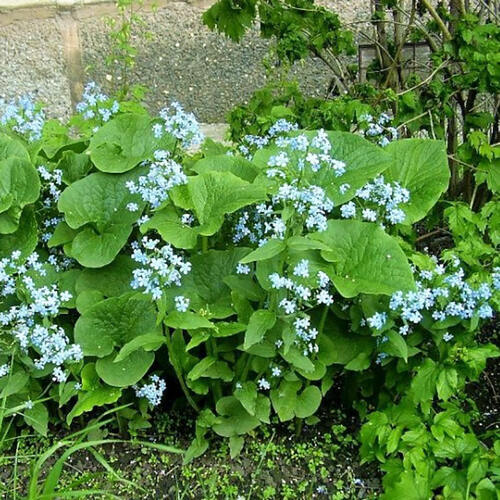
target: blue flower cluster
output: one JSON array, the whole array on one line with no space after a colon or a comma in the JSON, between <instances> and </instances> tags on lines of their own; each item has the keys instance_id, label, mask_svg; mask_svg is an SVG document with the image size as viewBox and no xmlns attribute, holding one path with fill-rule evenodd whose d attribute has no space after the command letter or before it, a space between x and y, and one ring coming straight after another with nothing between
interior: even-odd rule
<instances>
[{"instance_id":1,"label":"blue flower cluster","mask_svg":"<svg viewBox=\"0 0 500 500\"><path fill-rule=\"evenodd\" d=\"M367 137L374 138L378 138L378 144L383 147L387 146L392 140L398 140L399 134L396 128L389 125L392 120L390 116L385 113L383 113L375 120L372 115L368 114L361 115L359 118L360 122L366 122L368 126L366 130L362 133Z\"/></svg>"},{"instance_id":2,"label":"blue flower cluster","mask_svg":"<svg viewBox=\"0 0 500 500\"><path fill-rule=\"evenodd\" d=\"M405 335L411 332L412 326L420 324L424 319L440 322L450 319L468 320L473 318L486 319L492 318L494 313L491 301L494 291L500 290L497 267L492 275L492 286L486 282L473 286L465 281L465 273L458 259L454 259L450 269L439 263L434 259L436 265L432 271L424 270L418 273L417 287L416 291L398 291L392 295L389 303L390 315L398 327L400 334ZM389 316L384 312L380 312L367 319L369 326L374 329L381 330L385 325ZM446 332L443 340L448 341L452 338L452 334Z\"/></svg>"},{"instance_id":3,"label":"blue flower cluster","mask_svg":"<svg viewBox=\"0 0 500 500\"><path fill-rule=\"evenodd\" d=\"M34 280L47 276L47 265L40 262L38 254L32 253L25 262L21 258L21 252L15 251L10 258L0 259L0 283L1 287L0 296L4 297L17 295L23 299L19 304L13 305L0 312L0 323L3 331L8 333L26 356L31 348L39 357L33 360L34 366L38 369L43 369L48 365L55 365L52 372L54 380L62 382L68 377L61 367L66 363L76 362L82 359L83 354L79 345L71 344L63 328L53 322L53 318L57 316L66 303L73 297L66 291L60 292L56 284L39 286Z\"/></svg>"},{"instance_id":4,"label":"blue flower cluster","mask_svg":"<svg viewBox=\"0 0 500 500\"><path fill-rule=\"evenodd\" d=\"M152 208L158 208L162 203L168 199L169 191L175 186L187 183L187 178L183 171L182 166L173 160L168 151L161 150L157 150L154 154L155 161L149 163L149 168L147 174L138 178L137 182L129 181L125 184L132 194L139 194L143 200L150 204ZM132 203L127 207L130 211L134 212L138 210L138 204Z\"/></svg>"},{"instance_id":5,"label":"blue flower cluster","mask_svg":"<svg viewBox=\"0 0 500 500\"><path fill-rule=\"evenodd\" d=\"M265 136L247 135L243 138L242 143L239 147L239 150L246 158L251 159L256 150L261 149L269 144L272 139L281 135L286 134L292 131L298 130L298 124L289 122L285 119L279 119L271 126Z\"/></svg>"},{"instance_id":6,"label":"blue flower cluster","mask_svg":"<svg viewBox=\"0 0 500 500\"><path fill-rule=\"evenodd\" d=\"M166 131L182 142L182 147L187 148L197 146L203 142L204 136L197 120L193 113L185 112L182 107L178 102L172 102L170 106L161 110L159 114L163 122L157 123L153 126L153 131L156 138L161 138Z\"/></svg>"},{"instance_id":7,"label":"blue flower cluster","mask_svg":"<svg viewBox=\"0 0 500 500\"><path fill-rule=\"evenodd\" d=\"M40 213L43 215L43 219L41 223L44 231L41 237L42 241L46 243L51 237L53 233L53 230L63 218L58 216L54 216L55 211L62 189L62 177L63 173L60 169L56 169L49 171L45 166L41 165L37 169L42 182L41 191L41 195L42 209Z\"/></svg>"},{"instance_id":8,"label":"blue flower cluster","mask_svg":"<svg viewBox=\"0 0 500 500\"><path fill-rule=\"evenodd\" d=\"M189 309L190 299L183 296L177 296L174 298L175 306L176 310L179 312L185 312Z\"/></svg>"},{"instance_id":9,"label":"blue flower cluster","mask_svg":"<svg viewBox=\"0 0 500 500\"><path fill-rule=\"evenodd\" d=\"M398 182L386 183L383 176L378 176L371 182L356 191L356 199L345 204L340 207L341 216L344 218L354 218L358 213L364 221L375 222L380 221L381 226L385 228L384 224L396 224L404 222L406 216L405 211L399 207L409 202L410 197L410 193L407 189L402 187Z\"/></svg>"},{"instance_id":10,"label":"blue flower cluster","mask_svg":"<svg viewBox=\"0 0 500 500\"><path fill-rule=\"evenodd\" d=\"M31 96L26 95L7 103L4 99L0 100L0 124L9 127L14 131L22 135L30 142L36 141L41 139L46 117L43 109L36 105Z\"/></svg>"},{"instance_id":11,"label":"blue flower cluster","mask_svg":"<svg viewBox=\"0 0 500 500\"><path fill-rule=\"evenodd\" d=\"M327 227L327 216L332 210L334 205L320 186L312 185L305 187L298 187L297 185L285 183L279 187L277 194L272 197L272 202L274 206L280 205L285 207L291 204L294 208L297 214L304 217L304 222L307 229L313 231L325 231Z\"/></svg>"},{"instance_id":12,"label":"blue flower cluster","mask_svg":"<svg viewBox=\"0 0 500 500\"><path fill-rule=\"evenodd\" d=\"M110 120L112 116L119 112L120 107L118 101L112 99L107 95L103 93L98 85L94 82L90 82L84 87L84 91L82 95L82 101L76 105L76 111L81 114L85 120L90 120L94 119L103 124Z\"/></svg>"},{"instance_id":13,"label":"blue flower cluster","mask_svg":"<svg viewBox=\"0 0 500 500\"><path fill-rule=\"evenodd\" d=\"M286 228L286 224L279 214L275 213L271 204L262 203L255 206L252 211L245 210L239 213L236 220L233 231L233 242L238 243L247 238L253 244L257 244L261 246L267 242L269 238L278 239L284 239Z\"/></svg>"},{"instance_id":14,"label":"blue flower cluster","mask_svg":"<svg viewBox=\"0 0 500 500\"><path fill-rule=\"evenodd\" d=\"M191 270L191 263L184 260L183 257L175 253L174 249L169 243L159 247L160 241L156 239L151 239L145 236L139 242L132 242L132 259L142 266L134 270L131 285L133 289L143 288L145 293L150 294L155 301L163 295L163 289L175 285L180 286L182 275L188 274Z\"/></svg>"},{"instance_id":15,"label":"blue flower cluster","mask_svg":"<svg viewBox=\"0 0 500 500\"><path fill-rule=\"evenodd\" d=\"M5 363L6 364L0 365L0 378L8 374L10 370L10 368L9 364Z\"/></svg>"},{"instance_id":16,"label":"blue flower cluster","mask_svg":"<svg viewBox=\"0 0 500 500\"><path fill-rule=\"evenodd\" d=\"M318 351L318 347L315 341L318 334L317 329L311 326L311 318L304 311L315 305L323 305L328 306L332 304L334 300L330 290L331 282L328 276L320 270L312 280L309 260L303 259L293 267L292 278L273 273L269 277L272 289L284 292L278 305L285 315L297 315L293 323L296 342L301 348L305 356Z\"/></svg>"},{"instance_id":17,"label":"blue flower cluster","mask_svg":"<svg viewBox=\"0 0 500 500\"><path fill-rule=\"evenodd\" d=\"M134 386L135 393L138 398L146 398L151 405L156 406L160 404L163 394L166 388L166 382L157 375L152 375L149 377L150 383L148 384L144 384L142 387Z\"/></svg>"}]
</instances>

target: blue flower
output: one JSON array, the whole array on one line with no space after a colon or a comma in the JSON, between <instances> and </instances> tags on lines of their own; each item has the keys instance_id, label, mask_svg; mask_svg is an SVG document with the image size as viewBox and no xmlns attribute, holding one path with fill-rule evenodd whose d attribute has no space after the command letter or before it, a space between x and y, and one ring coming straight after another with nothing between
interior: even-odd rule
<instances>
[{"instance_id":1,"label":"blue flower","mask_svg":"<svg viewBox=\"0 0 500 500\"><path fill-rule=\"evenodd\" d=\"M149 377L150 382L149 384L145 384L141 387L134 386L136 397L140 398L142 397L147 399L149 403L153 406L158 406L160 403L164 392L166 388L166 384L164 380L159 378L156 374Z\"/></svg>"}]
</instances>

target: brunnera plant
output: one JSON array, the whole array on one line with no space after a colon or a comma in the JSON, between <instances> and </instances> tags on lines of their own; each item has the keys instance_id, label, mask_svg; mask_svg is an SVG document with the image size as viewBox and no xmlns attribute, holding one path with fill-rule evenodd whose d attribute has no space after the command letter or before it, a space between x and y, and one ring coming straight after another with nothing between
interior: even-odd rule
<instances>
[{"instance_id":1,"label":"brunnera plant","mask_svg":"<svg viewBox=\"0 0 500 500\"><path fill-rule=\"evenodd\" d=\"M232 150L207 142L197 154L186 151L203 140L196 119L175 103L154 118L136 104L110 100L91 85L70 128L53 121L42 122L39 137L22 136L23 109L11 112L0 140L1 325L0 382L3 437L14 432L20 415L39 432L46 433L49 421L65 420L66 424L100 406L131 403L119 416L131 433L148 426L149 410L159 405L175 384L183 391L185 404L197 412L196 436L184 459L191 460L206 451L212 434L229 438L233 457L243 448L246 435L263 423L311 420L341 370L348 374L362 415L369 402L376 402L384 416L394 411L399 399L413 402L414 420L403 421L400 434L386 445L386 435L369 431L378 417L370 413L362 435L366 460L394 455L389 484L404 448L406 426L427 426L431 414L450 401L458 407L465 383L479 376L487 358L499 355L494 345L479 345L474 338L481 322L490 319L498 307L499 269L468 277L457 258L443 262L416 251L406 239L413 224L424 218L448 187L449 171L443 142L420 139L394 140L383 148L354 133L333 131L303 131L281 119L262 137L247 138L246 144Z\"/></svg>"}]
</instances>

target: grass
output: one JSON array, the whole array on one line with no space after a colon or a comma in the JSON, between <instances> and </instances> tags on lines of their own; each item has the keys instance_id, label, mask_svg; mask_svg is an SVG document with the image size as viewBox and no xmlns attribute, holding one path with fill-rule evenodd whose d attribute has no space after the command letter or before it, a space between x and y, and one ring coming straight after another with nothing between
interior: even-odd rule
<instances>
[{"instance_id":1,"label":"grass","mask_svg":"<svg viewBox=\"0 0 500 500\"><path fill-rule=\"evenodd\" d=\"M263 499L331 498L336 499L375 498L379 486L375 471L358 465L357 446L347 417L338 411L332 410L323 414L319 424L306 427L300 437L296 437L293 426L276 425L261 428L252 436L247 438L243 452L235 459L230 461L227 441L215 439L208 453L191 463L183 466L179 450L187 447L190 437L184 415L158 415L153 424L154 432L148 431L149 440L141 439L124 440L113 436L108 430L112 420L111 411L84 429L57 439L41 439L32 435L20 436L0 460L0 496L10 500L39 500L61 498L125 499L143 500L164 498L181 499L236 499L240 500Z\"/></svg>"}]
</instances>

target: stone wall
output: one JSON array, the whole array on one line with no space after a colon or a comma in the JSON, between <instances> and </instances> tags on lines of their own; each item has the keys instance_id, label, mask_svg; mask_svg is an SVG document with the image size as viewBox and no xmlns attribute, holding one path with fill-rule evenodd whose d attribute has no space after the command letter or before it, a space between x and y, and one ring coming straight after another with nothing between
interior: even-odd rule
<instances>
[{"instance_id":1,"label":"stone wall","mask_svg":"<svg viewBox=\"0 0 500 500\"><path fill-rule=\"evenodd\" d=\"M246 101L253 91L265 82L265 74L261 61L268 49L268 42L260 39L256 31L250 32L239 45L221 35L209 31L201 22L201 15L211 2L207 1L184 2L157 0L158 9L154 11L146 4L143 15L153 39L145 44L142 40L132 80L143 84L152 89L147 100L153 111L174 99L180 101L186 109L193 110L202 122L221 122L233 105ZM109 43L105 18L117 14L113 2L102 0L0 0L0 96L7 99L29 91L48 104L53 115L65 115L79 98L84 82L93 80L104 86L109 85L104 61ZM312 59L293 69L303 87L310 95L325 95L330 74L319 60ZM369 0L337 0L330 5L348 22L369 18Z\"/></svg>"}]
</instances>

